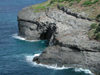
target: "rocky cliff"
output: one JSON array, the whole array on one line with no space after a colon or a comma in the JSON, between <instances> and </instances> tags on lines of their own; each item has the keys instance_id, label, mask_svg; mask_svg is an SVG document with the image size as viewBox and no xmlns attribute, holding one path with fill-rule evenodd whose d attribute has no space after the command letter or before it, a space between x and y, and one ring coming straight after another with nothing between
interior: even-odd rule
<instances>
[{"instance_id":1,"label":"rocky cliff","mask_svg":"<svg viewBox=\"0 0 100 75\"><path fill-rule=\"evenodd\" d=\"M35 10L30 8L30 7L25 8L21 11L20 11L18 15L18 19L19 35L26 38L26 39L31 40L48 40L48 44L49 46L44 50L40 56L34 58L33 61L35 61L35 62L49 65L56 64L61 67L61 66L74 67L85 68L89 69L93 72L98 75L100 74L100 42L99 42L95 40L91 40L89 39L87 34L90 28L90 25L95 22L94 21L85 16L86 15L71 12L70 9L63 7L59 7L59 6L56 8L49 8L44 11L38 12L34 12Z\"/></svg>"}]
</instances>

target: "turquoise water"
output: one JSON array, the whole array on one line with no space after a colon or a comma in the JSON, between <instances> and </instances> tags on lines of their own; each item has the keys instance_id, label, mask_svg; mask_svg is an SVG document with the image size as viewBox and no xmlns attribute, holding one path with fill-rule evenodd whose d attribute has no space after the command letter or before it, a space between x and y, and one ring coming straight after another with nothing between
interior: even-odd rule
<instances>
[{"instance_id":1,"label":"turquoise water","mask_svg":"<svg viewBox=\"0 0 100 75\"><path fill-rule=\"evenodd\" d=\"M34 54L41 53L46 47L46 45L44 41L30 42L17 39L16 39L12 37L14 33L15 34L18 33L17 20L17 15L18 11L19 11L23 8L27 6L39 3L46 1L47 0L0 0L0 75L89 75L82 71L83 72L76 72L72 69L56 70L52 69L48 69L44 67L37 66L33 64L29 61L32 61L32 58Z\"/></svg>"}]
</instances>

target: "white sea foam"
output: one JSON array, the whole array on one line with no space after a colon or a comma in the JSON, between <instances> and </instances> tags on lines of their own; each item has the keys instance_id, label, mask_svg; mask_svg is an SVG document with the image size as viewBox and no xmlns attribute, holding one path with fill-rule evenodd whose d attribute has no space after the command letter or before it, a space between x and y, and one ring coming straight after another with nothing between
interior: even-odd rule
<instances>
[{"instance_id":1,"label":"white sea foam","mask_svg":"<svg viewBox=\"0 0 100 75\"><path fill-rule=\"evenodd\" d=\"M61 67L57 67L57 64L51 65L46 65L39 63L41 64L37 64L37 63L32 61L34 57L41 55L39 54L35 54L33 55L25 56L26 61L32 65L32 66L39 67L44 67L49 69L60 70L66 69L70 69L72 67L63 67L65 66ZM94 75L90 70L86 69L78 68L73 69L76 71L74 72L84 72L88 74Z\"/></svg>"},{"instance_id":2,"label":"white sea foam","mask_svg":"<svg viewBox=\"0 0 100 75\"><path fill-rule=\"evenodd\" d=\"M26 38L19 36L17 35L19 34L13 34L12 37L16 39L27 41L32 42L41 41L39 40L26 40Z\"/></svg>"},{"instance_id":3,"label":"white sea foam","mask_svg":"<svg viewBox=\"0 0 100 75\"><path fill-rule=\"evenodd\" d=\"M39 63L41 64L37 64L37 63L32 61L34 57L41 55L39 54L35 54L32 56L33 55L25 56L27 62L31 64L36 67L45 67L49 69L53 69L58 70L66 68L64 67L57 67L57 65L56 64L49 66L51 65L46 65ZM67 69L68 69L68 68L67 67Z\"/></svg>"},{"instance_id":4,"label":"white sea foam","mask_svg":"<svg viewBox=\"0 0 100 75\"><path fill-rule=\"evenodd\" d=\"M84 71L87 75L88 74L94 75L89 69L77 68L75 68L75 72L80 72Z\"/></svg>"},{"instance_id":5,"label":"white sea foam","mask_svg":"<svg viewBox=\"0 0 100 75\"><path fill-rule=\"evenodd\" d=\"M16 39L22 40L26 40L26 39L20 36L17 35L19 34L13 34L13 36L12 37Z\"/></svg>"}]
</instances>

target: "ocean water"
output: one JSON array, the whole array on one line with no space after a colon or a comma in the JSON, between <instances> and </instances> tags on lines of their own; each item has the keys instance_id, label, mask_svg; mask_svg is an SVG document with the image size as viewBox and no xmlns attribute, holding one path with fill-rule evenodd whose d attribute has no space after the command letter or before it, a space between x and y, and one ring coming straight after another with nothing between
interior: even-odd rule
<instances>
[{"instance_id":1,"label":"ocean water","mask_svg":"<svg viewBox=\"0 0 100 75\"><path fill-rule=\"evenodd\" d=\"M32 60L34 56L35 53L35 55L42 52L46 47L45 41L25 41L25 39L18 36L17 37L18 30L17 21L17 17L18 11L19 11L23 8L27 6L39 3L46 1L47 0L0 0L0 75L90 75L88 70L83 71L83 69L72 69L64 68L64 67L59 69L59 68L56 67L58 66L50 66L39 64L38 66L36 63L32 62Z\"/></svg>"}]
</instances>

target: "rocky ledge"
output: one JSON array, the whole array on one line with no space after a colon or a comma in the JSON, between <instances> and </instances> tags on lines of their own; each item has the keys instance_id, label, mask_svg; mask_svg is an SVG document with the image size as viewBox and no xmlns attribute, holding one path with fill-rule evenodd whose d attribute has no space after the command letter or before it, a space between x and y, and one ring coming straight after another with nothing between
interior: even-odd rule
<instances>
[{"instance_id":1,"label":"rocky ledge","mask_svg":"<svg viewBox=\"0 0 100 75\"><path fill-rule=\"evenodd\" d=\"M62 66L71 67L75 68L74 67L90 69L91 71L97 75L100 75L100 42L99 42L95 40L91 40L89 39L87 34L90 28L90 25L95 22L88 18L84 18L83 16L79 17L75 17L76 13L68 13L68 11L62 11L60 7L58 8L48 8L47 10L39 12L34 12L34 10L29 7L28 7L26 8L25 8L21 11L20 11L18 15L18 19L19 35L26 38L26 39L31 40L48 40L48 47L44 50L40 56L34 58L33 61L35 61L35 62L49 65L56 64L61 67ZM67 8L62 8L67 10L69 9Z\"/></svg>"}]
</instances>

